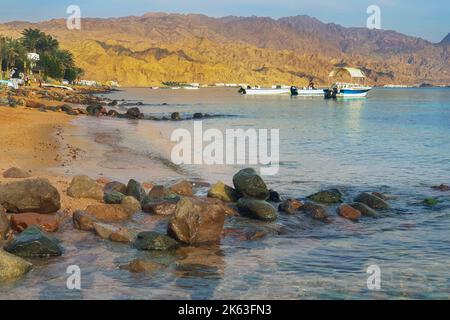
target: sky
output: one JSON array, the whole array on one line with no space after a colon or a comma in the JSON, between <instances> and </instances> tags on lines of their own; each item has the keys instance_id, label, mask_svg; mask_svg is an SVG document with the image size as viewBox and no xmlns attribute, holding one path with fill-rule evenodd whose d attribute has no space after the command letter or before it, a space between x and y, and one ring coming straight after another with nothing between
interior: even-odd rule
<instances>
[{"instance_id":1,"label":"sky","mask_svg":"<svg viewBox=\"0 0 450 320\"><path fill-rule=\"evenodd\" d=\"M148 12L189 13L200 13L215 17L232 15L239 16L269 16L275 18L306 14L327 23L333 22L348 27L365 27L368 16L366 11L369 5L376 5L380 7L381 13L381 28L400 32L408 35L417 36L433 42L440 42L450 31L450 0L298 0L156 0L9 0L2 0L0 7L0 22L4 22L16 20L39 21L57 18L67 17L66 9L70 5L78 5L81 9L82 17L97 17L101 18L134 15L138 16Z\"/></svg>"}]
</instances>

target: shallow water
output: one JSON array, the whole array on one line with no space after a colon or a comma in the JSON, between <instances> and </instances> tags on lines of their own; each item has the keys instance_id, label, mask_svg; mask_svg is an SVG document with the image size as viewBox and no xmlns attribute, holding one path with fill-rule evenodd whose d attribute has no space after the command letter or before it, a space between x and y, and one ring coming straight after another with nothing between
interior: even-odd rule
<instances>
[{"instance_id":1,"label":"shallow water","mask_svg":"<svg viewBox=\"0 0 450 320\"><path fill-rule=\"evenodd\" d=\"M324 100L319 98L261 97L241 96L229 89L175 90L128 89L106 95L110 99L143 101L144 105L139 107L144 113L162 115L177 111L183 114L200 112L223 116L203 120L203 127L224 130L228 128L280 128L280 169L277 175L264 177L268 185L285 196L302 198L323 188L338 187L344 192L345 201L350 201L361 191L380 191L391 195L391 209L378 219L365 218L356 224L337 217L334 206L328 207L333 223L327 224L314 221L301 214L293 216L281 215L277 223L263 223L235 217L227 222L225 235L220 246L183 249L170 254L158 255L143 254L127 246L103 241L88 233L71 231L70 222L58 235L66 249L64 257L48 261L21 280L0 288L0 298L37 298L210 299L280 299L360 299L365 298L450 299L450 235L450 193L431 190L430 186L450 182L450 89L374 89L368 99L347 101ZM138 121L81 117L74 121L75 127L65 133L67 140L85 150L84 156L67 167L54 170L66 174L87 173L94 177L100 174L126 182L129 178L166 183L180 177L212 182L220 180L230 184L232 176L241 166L176 166L170 163L170 136L173 130L180 127L192 130L194 121ZM164 263L166 268L153 274L137 275L117 267L137 256ZM128 225L137 229L165 231L167 221L139 213ZM66 289L66 267L72 264L80 265L82 272L82 290L75 292ZM367 290L368 265L378 265L381 270L381 291ZM422 205L422 199L432 196L441 198L442 203L433 208ZM248 236L257 230L265 230L269 234L263 239L247 240Z\"/></svg>"}]
</instances>

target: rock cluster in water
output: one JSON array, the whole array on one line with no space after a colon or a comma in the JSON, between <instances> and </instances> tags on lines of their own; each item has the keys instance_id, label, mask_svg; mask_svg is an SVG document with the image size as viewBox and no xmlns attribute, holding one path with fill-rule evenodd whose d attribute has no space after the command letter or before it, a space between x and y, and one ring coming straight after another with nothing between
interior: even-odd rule
<instances>
[{"instance_id":1,"label":"rock cluster in water","mask_svg":"<svg viewBox=\"0 0 450 320\"><path fill-rule=\"evenodd\" d=\"M363 192L347 202L343 200L347 198L339 189L328 189L317 192L303 199L285 198L269 187L253 168L244 168L233 176L233 187L220 181L208 186L207 196L196 196L197 184L184 180L168 185L143 184L131 178L126 184L116 181L105 181L101 184L87 176L74 176L66 192L68 197L90 199L96 203L74 211L71 216L73 229L83 232L90 232L101 240L128 246L139 251L165 252L188 246L211 245L219 243L226 232L224 225L227 220L237 216L257 220L267 224L279 219L281 215L289 216L301 214L308 218L326 223L332 223L336 219L345 219L355 223L369 217L380 217L383 211L389 210L388 197L378 192ZM32 264L25 259L44 259L61 256L66 252L62 242L49 234L58 231L61 223L59 191L46 179L33 178L29 172L14 167L3 174L12 180L0 185L0 281L7 281L24 275L32 268ZM137 213L150 215L164 219L167 224L167 233L159 233L149 230L137 230L126 225ZM119 267L135 272L151 272L162 269L163 265L137 258ZM267 237L267 230L254 230L244 237L253 241ZM424 205L436 205L434 198L424 199ZM445 192L445 187L433 188ZM329 209L335 207L335 216Z\"/></svg>"}]
</instances>

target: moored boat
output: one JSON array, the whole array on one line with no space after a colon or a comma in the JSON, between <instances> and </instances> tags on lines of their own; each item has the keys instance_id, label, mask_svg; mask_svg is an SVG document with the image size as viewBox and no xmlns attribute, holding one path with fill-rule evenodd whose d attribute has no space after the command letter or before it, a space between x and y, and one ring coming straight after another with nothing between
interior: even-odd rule
<instances>
[{"instance_id":1,"label":"moored boat","mask_svg":"<svg viewBox=\"0 0 450 320\"><path fill-rule=\"evenodd\" d=\"M297 87L293 86L290 88L291 94L291 96L296 96L315 97L323 97L324 93L324 89L317 89L313 88L303 89L298 89Z\"/></svg>"},{"instance_id":2,"label":"moored boat","mask_svg":"<svg viewBox=\"0 0 450 320\"><path fill-rule=\"evenodd\" d=\"M368 92L373 88L360 83L348 83L336 82L328 89L324 89L324 96L326 99L335 98L363 98L367 97ZM357 79L361 82L365 82L366 77L362 70L356 68L344 67L340 67L342 68L337 68L330 73L329 77L335 77L343 72L347 72L353 79Z\"/></svg>"},{"instance_id":3,"label":"moored boat","mask_svg":"<svg viewBox=\"0 0 450 320\"><path fill-rule=\"evenodd\" d=\"M286 94L290 94L290 89L288 88L250 88L244 89L246 88L241 87L238 92L244 95L275 95Z\"/></svg>"}]
</instances>

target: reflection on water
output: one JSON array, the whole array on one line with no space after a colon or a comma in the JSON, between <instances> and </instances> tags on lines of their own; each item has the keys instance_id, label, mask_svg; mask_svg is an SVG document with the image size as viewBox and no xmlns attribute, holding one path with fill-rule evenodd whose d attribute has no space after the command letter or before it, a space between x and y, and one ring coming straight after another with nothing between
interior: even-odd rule
<instances>
[{"instance_id":1,"label":"reflection on water","mask_svg":"<svg viewBox=\"0 0 450 320\"><path fill-rule=\"evenodd\" d=\"M128 246L100 240L90 233L72 231L69 221L57 235L67 250L63 257L37 263L37 267L21 281L0 287L0 298L32 298L93 299L106 298L139 299L327 299L384 298L449 299L450 228L450 194L432 190L429 186L450 182L450 91L446 89L428 89L374 90L369 99L344 101L282 97L242 97L233 90L203 89L199 91L131 89L111 94L110 98L142 101L145 105L140 107L144 113L204 112L234 116L203 120L203 128L280 128L280 171L278 175L265 178L269 185L284 196L302 198L322 188L339 187L344 194L344 201L349 202L361 191L379 191L395 196L389 202L393 207L378 218L364 218L358 223L347 222L336 215L336 206L329 206L331 224L323 224L301 214L291 216L281 215L277 222L266 223L235 217L227 220L221 245L209 247L183 248L167 253L142 253ZM113 119L77 118L74 129L65 133L70 143L81 144L87 155L64 170L70 173L87 173L93 176L100 174L123 181L133 178L164 183L182 177L214 182L218 179L230 184L232 175L240 166L188 166L174 167L170 162L170 133L177 127L192 129L192 121L174 122L134 121ZM126 226L138 230L154 230L165 233L168 218L157 218L140 213ZM66 290L66 267L73 263L82 268L82 292ZM133 273L119 267L137 258L160 264L162 268L149 273ZM367 290L367 266L376 264L381 268L381 291ZM424 197L438 197L442 202L436 208L422 205Z\"/></svg>"}]
</instances>

